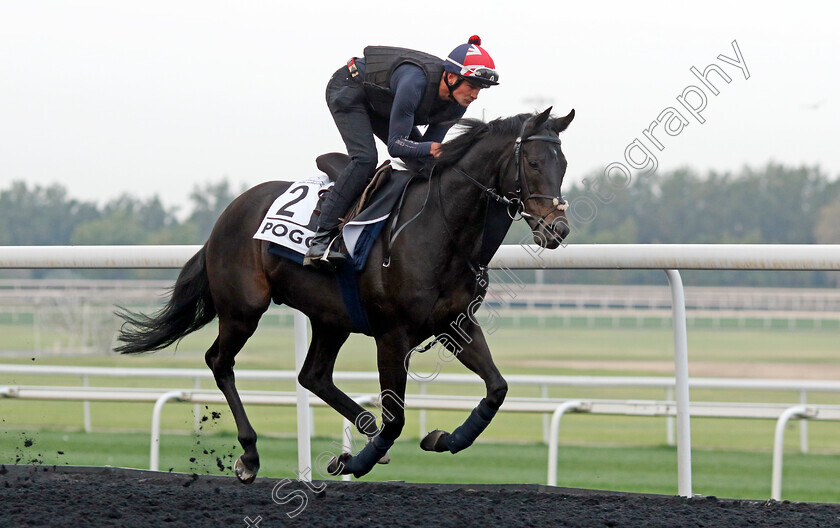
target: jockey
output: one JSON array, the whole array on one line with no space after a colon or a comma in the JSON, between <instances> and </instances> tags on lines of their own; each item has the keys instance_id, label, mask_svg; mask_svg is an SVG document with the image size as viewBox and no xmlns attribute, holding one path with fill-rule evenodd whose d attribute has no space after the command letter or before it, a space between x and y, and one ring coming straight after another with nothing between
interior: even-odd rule
<instances>
[{"instance_id":1,"label":"jockey","mask_svg":"<svg viewBox=\"0 0 840 528\"><path fill-rule=\"evenodd\" d=\"M388 155L406 160L419 160L440 155L441 144L447 132L478 96L480 89L499 84L494 61L481 46L479 36L471 36L468 43L456 47L445 60L417 51L395 47L371 46L364 49L364 58L354 58L336 71L327 85L326 98L328 106L348 151L350 162L322 203L318 228L304 260L304 265L331 269L348 258L338 249L339 219L362 192L374 173L377 165L377 153L374 136L387 143ZM417 125L429 125L424 135L419 132Z\"/></svg>"}]
</instances>

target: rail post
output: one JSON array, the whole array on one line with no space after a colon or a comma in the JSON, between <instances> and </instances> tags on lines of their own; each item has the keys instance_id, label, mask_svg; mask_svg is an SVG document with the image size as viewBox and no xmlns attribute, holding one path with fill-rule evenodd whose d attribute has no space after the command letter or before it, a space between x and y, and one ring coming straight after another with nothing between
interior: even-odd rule
<instances>
[{"instance_id":1,"label":"rail post","mask_svg":"<svg viewBox=\"0 0 840 528\"><path fill-rule=\"evenodd\" d=\"M771 488L771 499L781 501L782 469L784 445L784 437L786 425L791 418L800 417L805 417L807 414L807 407L800 405L786 409L780 416L775 427L772 467Z\"/></svg>"},{"instance_id":2,"label":"rail post","mask_svg":"<svg viewBox=\"0 0 840 528\"><path fill-rule=\"evenodd\" d=\"M302 386L299 381L295 379L296 393L298 402L296 407L297 415L298 461L298 471L299 479L311 482L311 437L309 391ZM307 331L307 321L305 315L295 310L294 321L295 372L299 374L303 366L306 356L308 336Z\"/></svg>"},{"instance_id":3,"label":"rail post","mask_svg":"<svg viewBox=\"0 0 840 528\"><path fill-rule=\"evenodd\" d=\"M678 492L681 497L692 497L691 443L690 428L689 393L686 320L685 311L685 296L680 275L677 270L665 270L671 290L672 298L674 342L675 385L677 412L677 447L678 469Z\"/></svg>"},{"instance_id":4,"label":"rail post","mask_svg":"<svg viewBox=\"0 0 840 528\"><path fill-rule=\"evenodd\" d=\"M571 401L567 401L559 405L555 410L552 415L550 426L548 469L547 484L553 486L557 486L557 472L559 433L559 426L562 416L568 411L580 409L583 405L581 401L575 400Z\"/></svg>"},{"instance_id":5,"label":"rail post","mask_svg":"<svg viewBox=\"0 0 840 528\"><path fill-rule=\"evenodd\" d=\"M179 390L167 392L161 395L157 400L154 405L152 417L150 455L150 470L155 471L159 471L159 455L161 427L161 415L164 404L169 401L183 398L183 392Z\"/></svg>"}]
</instances>

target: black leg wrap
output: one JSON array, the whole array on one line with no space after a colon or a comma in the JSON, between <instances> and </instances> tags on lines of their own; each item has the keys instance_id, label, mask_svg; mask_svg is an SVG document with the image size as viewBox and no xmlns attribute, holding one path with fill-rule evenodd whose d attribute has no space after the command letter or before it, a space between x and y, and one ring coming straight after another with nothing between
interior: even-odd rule
<instances>
[{"instance_id":1,"label":"black leg wrap","mask_svg":"<svg viewBox=\"0 0 840 528\"><path fill-rule=\"evenodd\" d=\"M486 399L482 399L478 406L473 410L467 420L460 426L453 431L446 439L446 443L450 452L454 454L470 446L489 424L498 410L492 408L487 404Z\"/></svg>"},{"instance_id":2,"label":"black leg wrap","mask_svg":"<svg viewBox=\"0 0 840 528\"><path fill-rule=\"evenodd\" d=\"M378 434L356 455L352 457L347 461L344 473L352 473L357 478L367 474L388 451L392 446L394 442L382 439Z\"/></svg>"}]
</instances>

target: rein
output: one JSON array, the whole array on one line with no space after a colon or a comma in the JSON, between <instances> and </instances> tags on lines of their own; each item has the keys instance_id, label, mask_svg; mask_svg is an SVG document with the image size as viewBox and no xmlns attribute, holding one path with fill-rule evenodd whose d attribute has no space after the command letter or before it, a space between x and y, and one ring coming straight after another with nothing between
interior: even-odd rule
<instances>
[{"instance_id":1,"label":"rein","mask_svg":"<svg viewBox=\"0 0 840 528\"><path fill-rule=\"evenodd\" d=\"M482 257L477 268L473 264L471 257L458 246L456 242L456 238L450 230L446 217L442 194L442 178L439 176L437 193L440 210L440 214L443 221L444 230L449 238L455 245L455 249L466 262L470 270L475 275L475 288L473 294L473 298L475 298L480 288L485 287L489 283L488 279L487 264ZM491 188L486 188L464 172L460 171L456 168L460 172L478 185L488 196L495 197L499 203L507 199L499 195ZM486 210L485 215L485 228L482 232L486 232L486 228L488 220L488 215ZM481 257L485 254L484 243L482 239ZM430 188L432 184L432 173L429 180Z\"/></svg>"},{"instance_id":2,"label":"rein","mask_svg":"<svg viewBox=\"0 0 840 528\"><path fill-rule=\"evenodd\" d=\"M507 207L509 212L512 206L516 212L512 215L509 214L513 220L518 213L522 217L527 216L532 216L524 212L522 202L517 198L508 198L499 194L496 187L487 187L464 171L457 167L453 167L453 170L459 174L465 177L482 191L482 193L491 199Z\"/></svg>"},{"instance_id":3,"label":"rein","mask_svg":"<svg viewBox=\"0 0 840 528\"><path fill-rule=\"evenodd\" d=\"M557 211L565 211L569 205L562 197L531 193L527 186L527 181L522 178L523 167L522 162L523 155L522 144L531 141L543 141L556 144L561 144L559 137L545 134L524 137L525 129L530 119L523 124L515 141L513 155L515 162L515 197L509 198L500 194L498 174L494 186L488 187L457 166L451 167L455 172L464 177L488 198L488 209L485 213L484 232L486 238L488 228L491 224L491 216L497 215L503 206L510 220L522 218L537 218L524 210L526 201L533 199L550 199ZM426 198L420 211L397 230L398 214L393 218L383 261L383 267L389 267L391 250L395 239L408 224L417 219L424 210L429 196L436 166L433 166L430 171ZM456 250L464 257L470 270L475 274L476 288L487 286L487 266L492 255L488 248L487 240L483 239L480 254L480 261L476 269L468 256L456 246ZM437 193L445 230L451 240L456 240L450 230L445 215L439 180ZM527 196L521 200L522 182L525 182ZM536 221L540 224L550 214L551 210ZM404 200L408 184L399 203ZM491 214L490 207L495 207L496 211ZM493 227L499 229L497 221ZM507 232L507 226L503 230ZM510 225L508 220L506 226Z\"/></svg>"}]
</instances>

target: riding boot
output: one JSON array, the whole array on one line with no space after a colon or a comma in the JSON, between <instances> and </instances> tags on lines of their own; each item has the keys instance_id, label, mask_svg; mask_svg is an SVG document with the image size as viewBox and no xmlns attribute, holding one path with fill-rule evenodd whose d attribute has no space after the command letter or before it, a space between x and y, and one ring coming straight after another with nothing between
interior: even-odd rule
<instances>
[{"instance_id":1,"label":"riding boot","mask_svg":"<svg viewBox=\"0 0 840 528\"><path fill-rule=\"evenodd\" d=\"M346 261L348 256L341 252L339 248L340 244L338 229L326 230L319 228L316 232L309 249L303 260L303 265L326 270L332 271Z\"/></svg>"}]
</instances>

